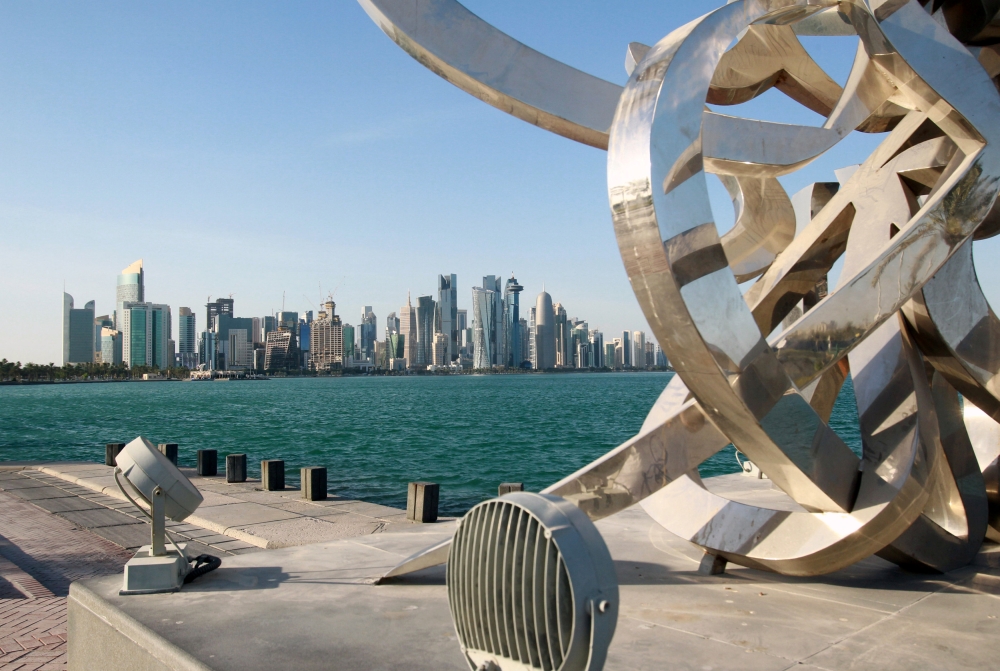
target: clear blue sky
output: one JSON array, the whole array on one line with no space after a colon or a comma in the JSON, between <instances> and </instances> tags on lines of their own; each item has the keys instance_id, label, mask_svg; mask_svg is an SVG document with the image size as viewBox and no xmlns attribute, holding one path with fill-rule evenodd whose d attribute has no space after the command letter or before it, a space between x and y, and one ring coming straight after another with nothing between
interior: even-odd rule
<instances>
[{"instance_id":1,"label":"clear blue sky","mask_svg":"<svg viewBox=\"0 0 1000 671\"><path fill-rule=\"evenodd\" d=\"M648 328L631 292L614 240L606 199L605 152L570 142L507 116L449 85L403 54L351 0L332 2L6 3L0 6L0 290L0 359L60 363L62 282L79 304L95 298L99 315L113 310L116 273L139 257L145 259L147 300L171 305L195 308L202 328L204 300L234 293L237 316L258 316L280 309L310 310L335 286L339 314L355 324L364 305L373 305L382 329L385 315L416 295L434 293L438 273L458 273L460 308L469 307L470 290L485 274L516 275L526 289L521 302L531 305L542 284L570 313L607 332ZM631 40L652 44L718 2L472 1L466 6L525 43L590 73L624 84L624 51ZM790 194L812 181L833 179L831 169L863 159L873 138L861 138L785 182ZM849 38L807 44L836 80L844 81L854 47ZM769 118L820 121L814 114L785 110L777 93L752 109ZM720 187L715 189L717 217L722 228L732 224L732 209ZM997 271L979 266L989 295L997 285Z\"/></svg>"}]
</instances>

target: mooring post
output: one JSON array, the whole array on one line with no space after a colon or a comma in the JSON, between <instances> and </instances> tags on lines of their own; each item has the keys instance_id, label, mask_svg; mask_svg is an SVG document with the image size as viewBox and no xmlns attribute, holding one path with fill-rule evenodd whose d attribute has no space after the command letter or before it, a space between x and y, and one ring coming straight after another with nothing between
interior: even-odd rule
<instances>
[{"instance_id":1,"label":"mooring post","mask_svg":"<svg viewBox=\"0 0 1000 671\"><path fill-rule=\"evenodd\" d=\"M217 476L218 462L217 450L211 449L197 450L197 473L201 476Z\"/></svg>"},{"instance_id":2,"label":"mooring post","mask_svg":"<svg viewBox=\"0 0 1000 671\"><path fill-rule=\"evenodd\" d=\"M226 456L226 472L227 482L232 483L245 482L247 478L246 454L231 454Z\"/></svg>"},{"instance_id":3,"label":"mooring post","mask_svg":"<svg viewBox=\"0 0 1000 671\"><path fill-rule=\"evenodd\" d=\"M325 500L327 497L327 469L324 467L304 467L300 469L302 497L307 500L314 501Z\"/></svg>"},{"instance_id":4,"label":"mooring post","mask_svg":"<svg viewBox=\"0 0 1000 671\"><path fill-rule=\"evenodd\" d=\"M408 484L407 507L407 519L414 522L423 523L432 523L436 521L438 516L439 492L439 484L427 482L412 482Z\"/></svg>"},{"instance_id":5,"label":"mooring post","mask_svg":"<svg viewBox=\"0 0 1000 671\"><path fill-rule=\"evenodd\" d=\"M266 491L284 490L285 486L284 478L285 474L284 460L261 460L261 474L262 488Z\"/></svg>"}]
</instances>

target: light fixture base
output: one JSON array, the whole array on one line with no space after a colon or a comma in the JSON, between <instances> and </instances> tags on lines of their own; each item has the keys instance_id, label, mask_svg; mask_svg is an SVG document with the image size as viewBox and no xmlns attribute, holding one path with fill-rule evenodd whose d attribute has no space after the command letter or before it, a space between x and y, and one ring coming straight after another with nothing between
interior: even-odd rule
<instances>
[{"instance_id":1,"label":"light fixture base","mask_svg":"<svg viewBox=\"0 0 1000 671\"><path fill-rule=\"evenodd\" d=\"M149 594L180 591L189 569L189 564L184 554L179 554L173 547L167 549L164 555L156 556L151 555L152 545L144 545L138 550L133 558L127 562L124 572L124 585L118 594L123 595ZM183 553L187 545L182 543L177 545Z\"/></svg>"}]
</instances>

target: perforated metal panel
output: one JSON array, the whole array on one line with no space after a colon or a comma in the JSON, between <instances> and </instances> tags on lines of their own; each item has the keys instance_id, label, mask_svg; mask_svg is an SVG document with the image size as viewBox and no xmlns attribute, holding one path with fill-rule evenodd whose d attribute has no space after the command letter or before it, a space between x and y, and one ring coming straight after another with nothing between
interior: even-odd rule
<instances>
[{"instance_id":1,"label":"perforated metal panel","mask_svg":"<svg viewBox=\"0 0 1000 671\"><path fill-rule=\"evenodd\" d=\"M615 628L610 597L618 601L611 559L593 524L571 504L557 497L516 493L478 505L464 517L454 539L448 563L448 595L458 637L473 667L491 661L502 669L536 669L541 671L599 668L587 664L591 661L592 611ZM596 554L604 574L599 581L593 556ZM576 523L585 523L593 533L581 534Z\"/></svg>"}]
</instances>

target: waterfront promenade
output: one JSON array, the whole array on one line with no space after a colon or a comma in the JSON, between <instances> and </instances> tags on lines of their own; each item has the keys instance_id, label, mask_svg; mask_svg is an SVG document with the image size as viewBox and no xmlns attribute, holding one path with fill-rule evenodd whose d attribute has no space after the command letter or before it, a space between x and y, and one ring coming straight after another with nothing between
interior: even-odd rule
<instances>
[{"instance_id":1,"label":"waterfront promenade","mask_svg":"<svg viewBox=\"0 0 1000 671\"><path fill-rule=\"evenodd\" d=\"M185 587L181 594L118 597L122 567L136 547L147 542L149 530L133 507L119 498L108 466L75 463L0 466L0 668L20 671L67 669L68 650L76 644L77 668L96 668L86 660L101 659L101 668L214 669L328 669L335 657L347 669L398 668L401 658L413 669L463 668L447 607L443 568L432 569L396 583L374 587L372 580L408 554L453 532L454 523L412 525L401 510L338 498L313 503L300 500L298 491L262 492L259 482L229 484L220 478L193 478L206 501L186 523L169 526L195 552L222 556L223 567ZM826 577L790 578L730 565L724 575L699 575L700 550L664 531L637 506L597 523L616 561L622 597L618 630L609 655L607 669L807 669L811 670L991 668L994 642L1000 635L1000 547L989 543L973 564L946 575L914 575L874 557ZM751 503L781 506L785 497L768 482L736 475L706 479L709 489Z\"/></svg>"},{"instance_id":2,"label":"waterfront promenade","mask_svg":"<svg viewBox=\"0 0 1000 671\"><path fill-rule=\"evenodd\" d=\"M139 546L149 542L149 528L140 512L124 499L114 482L112 468L97 463L69 462L44 464L0 464L0 670L25 671L66 669L66 604L70 581L105 575L121 575L123 567ZM326 501L304 502L296 488L270 492L261 491L259 480L250 479L244 483L226 483L224 477L199 477L190 469L183 469L206 497L196 514L183 523L168 522L168 529L194 555L206 553L228 558L268 548L284 547L397 530L405 525L405 511L333 496Z\"/></svg>"}]
</instances>

